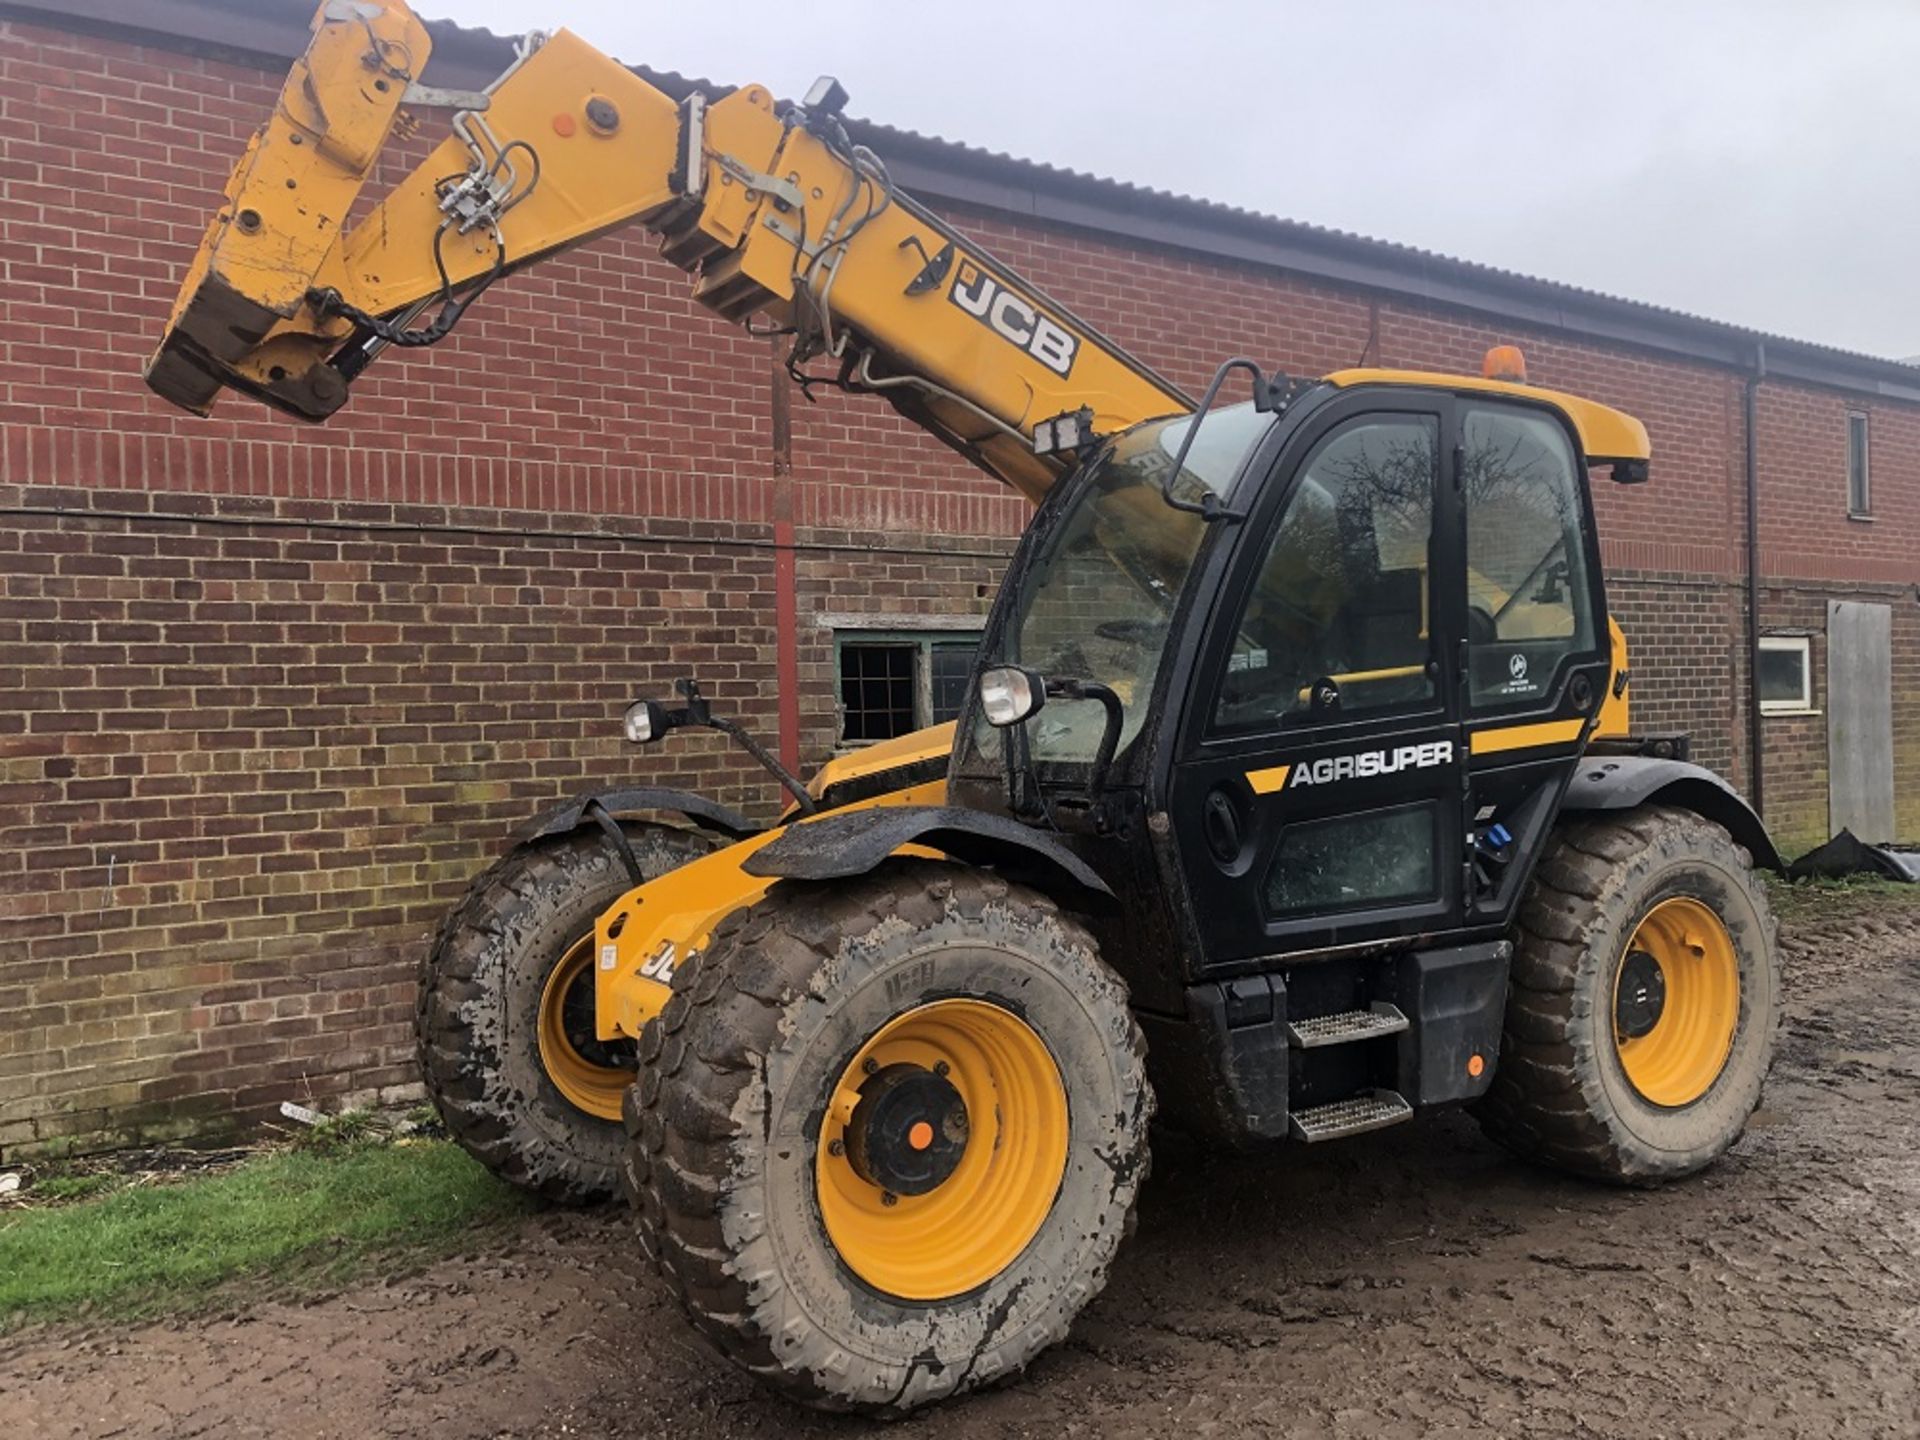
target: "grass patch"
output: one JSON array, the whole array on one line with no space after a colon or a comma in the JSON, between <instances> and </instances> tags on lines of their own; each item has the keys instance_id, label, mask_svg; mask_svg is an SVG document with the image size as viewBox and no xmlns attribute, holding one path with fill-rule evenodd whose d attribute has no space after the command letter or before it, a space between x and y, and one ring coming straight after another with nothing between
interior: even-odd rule
<instances>
[{"instance_id":1,"label":"grass patch","mask_svg":"<svg viewBox=\"0 0 1920 1440\"><path fill-rule=\"evenodd\" d=\"M482 1231L526 1213L530 1204L453 1145L444 1142L354 1143L336 1135L327 1146L265 1153L223 1171L174 1183L130 1186L111 1174L47 1177L37 1186L43 1193L62 1184L81 1193L55 1197L77 1202L0 1212L0 1333L39 1321L70 1319L137 1319L201 1308L237 1282L249 1281L248 1297L332 1287L374 1268L409 1266L456 1251Z\"/></svg>"},{"instance_id":2,"label":"grass patch","mask_svg":"<svg viewBox=\"0 0 1920 1440\"><path fill-rule=\"evenodd\" d=\"M96 1172L68 1174L60 1173L47 1175L37 1180L33 1188L33 1198L53 1203L61 1203L97 1197L118 1188L127 1182L123 1177L107 1172Z\"/></svg>"},{"instance_id":3,"label":"grass patch","mask_svg":"<svg viewBox=\"0 0 1920 1440\"><path fill-rule=\"evenodd\" d=\"M314 1123L293 1133L290 1143L292 1148L323 1154L342 1154L357 1148L391 1139L394 1133L390 1121L373 1110L347 1110L337 1115L324 1115Z\"/></svg>"},{"instance_id":4,"label":"grass patch","mask_svg":"<svg viewBox=\"0 0 1920 1440\"><path fill-rule=\"evenodd\" d=\"M1867 912L1920 916L1920 886L1873 875L1858 875L1842 877L1811 877L1790 882L1770 873L1765 877L1771 906L1783 924L1826 923Z\"/></svg>"}]
</instances>

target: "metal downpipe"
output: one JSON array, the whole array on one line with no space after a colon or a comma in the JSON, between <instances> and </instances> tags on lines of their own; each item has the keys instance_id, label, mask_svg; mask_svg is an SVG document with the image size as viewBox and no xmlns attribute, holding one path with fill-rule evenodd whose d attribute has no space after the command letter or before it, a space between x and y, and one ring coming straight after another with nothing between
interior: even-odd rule
<instances>
[{"instance_id":1,"label":"metal downpipe","mask_svg":"<svg viewBox=\"0 0 1920 1440\"><path fill-rule=\"evenodd\" d=\"M1750 764L1750 799L1755 812L1764 817L1764 773L1762 717L1758 675L1761 625L1760 611L1761 595L1759 568L1757 393L1766 373L1766 355L1764 342L1755 346L1753 371L1746 380L1744 390L1745 471L1746 624L1748 697L1747 723Z\"/></svg>"}]
</instances>

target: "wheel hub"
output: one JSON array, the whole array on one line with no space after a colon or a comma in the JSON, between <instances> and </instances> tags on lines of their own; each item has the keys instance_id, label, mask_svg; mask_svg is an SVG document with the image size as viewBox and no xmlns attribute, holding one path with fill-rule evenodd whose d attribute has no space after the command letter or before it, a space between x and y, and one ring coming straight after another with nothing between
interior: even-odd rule
<instances>
[{"instance_id":1,"label":"wheel hub","mask_svg":"<svg viewBox=\"0 0 1920 1440\"><path fill-rule=\"evenodd\" d=\"M1623 959L1616 995L1616 1027L1621 1039L1639 1039L1652 1032L1661 1018L1666 1002L1666 977L1658 959L1645 949L1634 949Z\"/></svg>"},{"instance_id":2,"label":"wheel hub","mask_svg":"<svg viewBox=\"0 0 1920 1440\"><path fill-rule=\"evenodd\" d=\"M928 1302L965 1294L993 1279L1015 1261L1046 1221L1065 1176L1071 1122L1061 1072L1041 1036L1016 1013L981 998L934 999L893 1017L862 1044L824 1094L815 1173L820 1217L827 1239L848 1269L874 1290L899 1299Z\"/></svg>"},{"instance_id":3,"label":"wheel hub","mask_svg":"<svg viewBox=\"0 0 1920 1440\"><path fill-rule=\"evenodd\" d=\"M1728 1062L1739 1022L1741 982L1739 960L1731 935L1716 911L1697 896L1675 895L1656 903L1637 925L1617 968L1614 993L1615 1049L1624 1076L1645 1101L1668 1109L1691 1105L1710 1092Z\"/></svg>"},{"instance_id":4,"label":"wheel hub","mask_svg":"<svg viewBox=\"0 0 1920 1440\"><path fill-rule=\"evenodd\" d=\"M859 1176L890 1194L913 1196L928 1194L951 1176L964 1155L969 1134L969 1119L964 1099L947 1077L944 1063L931 1070L904 1062L879 1069L860 1086L860 1098L844 1136L848 1161Z\"/></svg>"},{"instance_id":5,"label":"wheel hub","mask_svg":"<svg viewBox=\"0 0 1920 1440\"><path fill-rule=\"evenodd\" d=\"M590 968L581 968L567 985L562 995L560 1025L567 1041L583 1060L590 1065L611 1070L638 1071L637 1047L630 1038L622 1037L611 1040L599 1040L596 1030L594 976Z\"/></svg>"},{"instance_id":6,"label":"wheel hub","mask_svg":"<svg viewBox=\"0 0 1920 1440\"><path fill-rule=\"evenodd\" d=\"M594 1015L593 935L591 931L568 949L550 973L541 992L535 1035L541 1064L551 1082L569 1104L596 1118L619 1121L623 1094L634 1078L637 1065L637 1049L631 1040L600 1041L595 1034Z\"/></svg>"}]
</instances>

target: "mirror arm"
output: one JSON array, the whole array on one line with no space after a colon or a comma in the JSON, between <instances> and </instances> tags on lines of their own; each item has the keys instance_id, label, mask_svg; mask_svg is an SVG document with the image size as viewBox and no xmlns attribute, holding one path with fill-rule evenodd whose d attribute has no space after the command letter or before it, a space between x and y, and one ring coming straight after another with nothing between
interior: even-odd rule
<instances>
[{"instance_id":1,"label":"mirror arm","mask_svg":"<svg viewBox=\"0 0 1920 1440\"><path fill-rule=\"evenodd\" d=\"M1223 520L1240 521L1247 518L1246 513L1230 508L1209 488L1199 503L1177 499L1172 492L1201 426L1229 375L1237 369L1245 369L1252 378L1254 407L1261 413L1275 413L1284 408L1288 381L1282 373L1267 377L1257 363L1246 357L1233 357L1219 366L1192 417L1161 491L1163 501L1172 508L1199 516L1205 521Z\"/></svg>"},{"instance_id":2,"label":"mirror arm","mask_svg":"<svg viewBox=\"0 0 1920 1440\"><path fill-rule=\"evenodd\" d=\"M708 715L704 726L727 735L747 751L750 756L773 776L789 794L802 815L810 816L819 812L818 802L808 793L803 782L760 742L737 723L722 717Z\"/></svg>"},{"instance_id":3,"label":"mirror arm","mask_svg":"<svg viewBox=\"0 0 1920 1440\"><path fill-rule=\"evenodd\" d=\"M710 701L702 695L696 680L689 676L676 682L676 688L687 701L685 708L659 711L663 722L662 734L672 729L688 727L708 728L727 735L742 747L763 768L771 774L791 797L802 815L810 816L819 812L819 804L807 791L803 782L761 743L736 722L713 714Z\"/></svg>"},{"instance_id":4,"label":"mirror arm","mask_svg":"<svg viewBox=\"0 0 1920 1440\"><path fill-rule=\"evenodd\" d=\"M1110 686L1098 681L1069 679L1047 681L1049 695L1071 700L1096 700L1104 707L1105 719L1101 740L1094 761L1088 787L1090 797L1096 799L1101 795L1112 766L1124 720L1124 708L1117 694Z\"/></svg>"}]
</instances>

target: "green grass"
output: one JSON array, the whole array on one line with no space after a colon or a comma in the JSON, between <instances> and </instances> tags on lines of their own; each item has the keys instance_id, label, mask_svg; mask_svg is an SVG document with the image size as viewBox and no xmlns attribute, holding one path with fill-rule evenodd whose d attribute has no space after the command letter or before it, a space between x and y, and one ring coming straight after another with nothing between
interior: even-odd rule
<instances>
[{"instance_id":1,"label":"green grass","mask_svg":"<svg viewBox=\"0 0 1920 1440\"><path fill-rule=\"evenodd\" d=\"M348 1110L336 1115L323 1115L317 1122L294 1133L291 1142L293 1148L325 1154L340 1154L371 1143L376 1143L392 1138L393 1130L387 1119L369 1110Z\"/></svg>"},{"instance_id":2,"label":"green grass","mask_svg":"<svg viewBox=\"0 0 1920 1440\"><path fill-rule=\"evenodd\" d=\"M123 1177L106 1172L71 1173L55 1173L36 1180L32 1192L35 1199L56 1203L92 1198L109 1192L126 1183Z\"/></svg>"},{"instance_id":3,"label":"green grass","mask_svg":"<svg viewBox=\"0 0 1920 1440\"><path fill-rule=\"evenodd\" d=\"M1766 876L1770 902L1777 916L1786 924L1831 923L1860 913L1877 912L1898 915L1920 913L1920 885L1865 874L1838 878L1816 877L1791 882L1772 875Z\"/></svg>"},{"instance_id":4,"label":"green grass","mask_svg":"<svg viewBox=\"0 0 1920 1440\"><path fill-rule=\"evenodd\" d=\"M33 1322L75 1319L127 1320L197 1309L217 1302L241 1281L249 1298L327 1288L371 1271L404 1268L452 1252L528 1209L528 1203L450 1143L349 1144L266 1153L225 1171L171 1183L112 1188L94 1184L92 1177L72 1177L68 1186L109 1190L93 1199L0 1212L0 1334Z\"/></svg>"}]
</instances>

